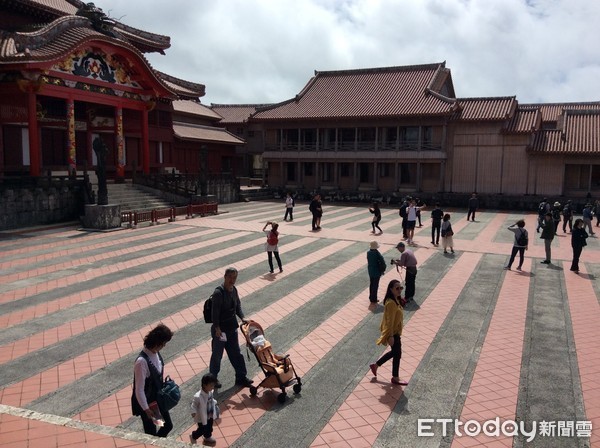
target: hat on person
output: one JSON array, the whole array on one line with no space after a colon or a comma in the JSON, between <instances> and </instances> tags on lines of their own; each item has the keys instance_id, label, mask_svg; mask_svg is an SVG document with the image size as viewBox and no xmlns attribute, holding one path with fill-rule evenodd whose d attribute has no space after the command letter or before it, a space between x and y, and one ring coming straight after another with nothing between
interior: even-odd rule
<instances>
[{"instance_id":1,"label":"hat on person","mask_svg":"<svg viewBox=\"0 0 600 448\"><path fill-rule=\"evenodd\" d=\"M405 247L405 243L403 242L399 242L396 246L396 248Z\"/></svg>"},{"instance_id":2,"label":"hat on person","mask_svg":"<svg viewBox=\"0 0 600 448\"><path fill-rule=\"evenodd\" d=\"M560 202L558 202L558 201L554 203L554 206L557 207L561 205Z\"/></svg>"},{"instance_id":3,"label":"hat on person","mask_svg":"<svg viewBox=\"0 0 600 448\"><path fill-rule=\"evenodd\" d=\"M378 249L380 247L378 242L376 241L372 241L370 244L370 249Z\"/></svg>"}]
</instances>

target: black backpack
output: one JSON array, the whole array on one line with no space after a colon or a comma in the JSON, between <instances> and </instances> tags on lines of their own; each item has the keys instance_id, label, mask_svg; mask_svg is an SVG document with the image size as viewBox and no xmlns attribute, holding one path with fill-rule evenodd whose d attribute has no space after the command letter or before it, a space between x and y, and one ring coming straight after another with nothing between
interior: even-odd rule
<instances>
[{"instance_id":1,"label":"black backpack","mask_svg":"<svg viewBox=\"0 0 600 448\"><path fill-rule=\"evenodd\" d=\"M212 316L212 311L213 299L214 291L209 298L204 302L203 310L203 314L205 323L213 323ZM218 290L222 293L223 293L222 287L218 286L215 291Z\"/></svg>"},{"instance_id":2,"label":"black backpack","mask_svg":"<svg viewBox=\"0 0 600 448\"><path fill-rule=\"evenodd\" d=\"M540 216L544 216L546 212L546 202L541 202L538 207L538 215Z\"/></svg>"},{"instance_id":3,"label":"black backpack","mask_svg":"<svg viewBox=\"0 0 600 448\"><path fill-rule=\"evenodd\" d=\"M521 233L520 235L517 239L517 245L520 246L528 246L528 237L525 231L521 229Z\"/></svg>"}]
</instances>

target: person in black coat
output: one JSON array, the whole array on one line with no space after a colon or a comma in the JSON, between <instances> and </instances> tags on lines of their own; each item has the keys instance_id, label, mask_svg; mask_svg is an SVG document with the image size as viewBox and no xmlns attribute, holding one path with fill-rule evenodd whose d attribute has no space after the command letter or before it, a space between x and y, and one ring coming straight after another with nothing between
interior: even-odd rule
<instances>
[{"instance_id":1,"label":"person in black coat","mask_svg":"<svg viewBox=\"0 0 600 448\"><path fill-rule=\"evenodd\" d=\"M572 232L571 243L573 251L573 258L570 270L579 273L579 261L581 253L582 253L583 247L587 245L586 239L588 238L588 235L584 228L584 224L583 220L579 218L580 219L575 220L574 227Z\"/></svg>"}]
</instances>

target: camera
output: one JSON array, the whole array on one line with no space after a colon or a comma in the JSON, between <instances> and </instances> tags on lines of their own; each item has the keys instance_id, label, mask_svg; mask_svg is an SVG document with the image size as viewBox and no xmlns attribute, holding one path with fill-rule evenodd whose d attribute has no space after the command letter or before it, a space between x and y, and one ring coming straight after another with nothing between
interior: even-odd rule
<instances>
[{"instance_id":1,"label":"camera","mask_svg":"<svg viewBox=\"0 0 600 448\"><path fill-rule=\"evenodd\" d=\"M391 265L393 265L397 262L396 261L395 259L391 259L390 262Z\"/></svg>"}]
</instances>

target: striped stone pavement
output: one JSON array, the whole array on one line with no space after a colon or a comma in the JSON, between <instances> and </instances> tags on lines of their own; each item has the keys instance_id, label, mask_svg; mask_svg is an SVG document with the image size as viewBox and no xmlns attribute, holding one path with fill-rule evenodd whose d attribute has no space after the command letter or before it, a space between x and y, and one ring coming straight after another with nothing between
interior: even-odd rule
<instances>
[{"instance_id":1,"label":"striped stone pavement","mask_svg":"<svg viewBox=\"0 0 600 448\"><path fill-rule=\"evenodd\" d=\"M536 215L517 212L482 211L475 222L466 222L465 210L451 210L456 254L447 254L432 245L428 210L415 232L415 253L419 261L416 301L406 308L401 377L410 382L406 388L390 384L391 363L384 365L374 379L367 367L386 350L376 345L383 306L369 306L366 255L369 241L378 240L386 261L400 254L395 248L402 230L396 208L382 207L382 235L372 235L368 207L325 203L321 232L310 232L311 217L306 203L296 205L293 222L281 222L280 250L285 272L270 275L264 251L263 222L282 219L285 205L273 200L220 206L220 215L110 232L85 232L70 224L0 233L0 447L94 447L185 446L193 426L188 405L209 365L211 328L202 319L203 304L230 265L239 269L238 287L246 316L261 323L276 352L289 354L303 382L302 392L279 404L276 391L260 389L257 396L234 386L234 371L224 358L220 379L224 386L217 394L223 417L215 426L216 446L263 447L475 447L600 447L600 341L597 334L600 323L600 241L591 237L583 253L580 274L570 272L570 237L560 232L553 244L553 265L542 265L544 246L535 231ZM162 350L166 372L181 385L183 400L172 412L175 428L166 440L143 435L139 419L131 416L130 403L133 362L142 345L143 336L160 321L176 331L173 340ZM514 235L505 228L523 217L531 234L523 271L504 271ZM259 382L263 376L253 356L245 359L251 376ZM401 274L389 268L379 284L381 295L388 282Z\"/></svg>"}]
</instances>

